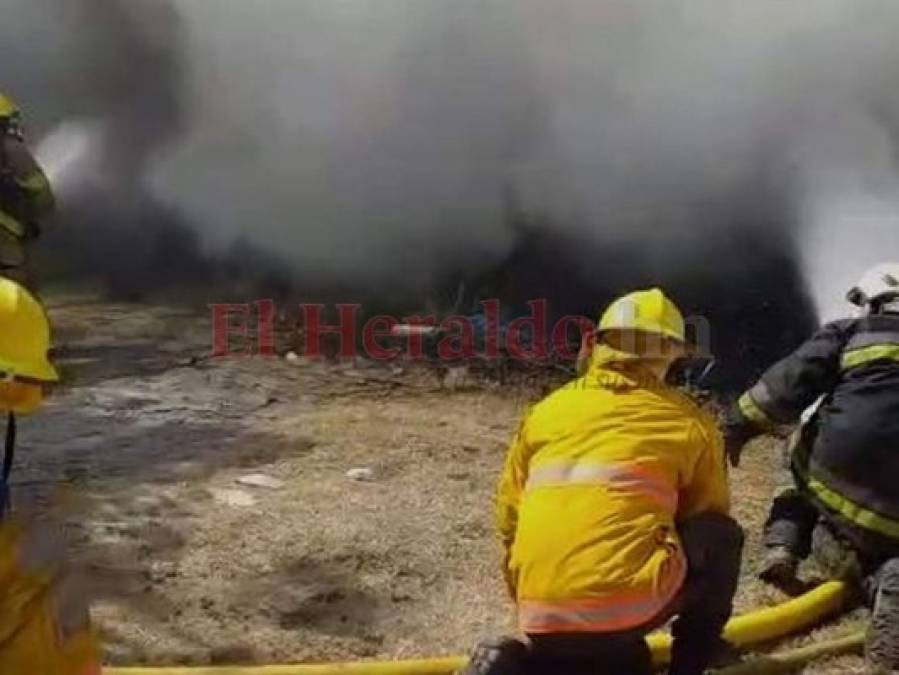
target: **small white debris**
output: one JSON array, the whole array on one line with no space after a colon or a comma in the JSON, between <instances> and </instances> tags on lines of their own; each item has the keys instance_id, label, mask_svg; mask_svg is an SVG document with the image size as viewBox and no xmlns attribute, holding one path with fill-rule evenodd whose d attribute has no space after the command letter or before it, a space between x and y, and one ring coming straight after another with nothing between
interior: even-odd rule
<instances>
[{"instance_id":1,"label":"small white debris","mask_svg":"<svg viewBox=\"0 0 899 675\"><path fill-rule=\"evenodd\" d=\"M416 324L397 324L392 327L390 331L391 336L398 337L421 336L432 336L439 332L440 328L435 326Z\"/></svg>"},{"instance_id":2,"label":"small white debris","mask_svg":"<svg viewBox=\"0 0 899 675\"><path fill-rule=\"evenodd\" d=\"M255 498L250 494L242 490L224 489L214 489L210 491L216 501L223 504L234 507L250 507L256 504Z\"/></svg>"},{"instance_id":3,"label":"small white debris","mask_svg":"<svg viewBox=\"0 0 899 675\"><path fill-rule=\"evenodd\" d=\"M471 386L472 382L470 376L469 368L466 366L449 367L443 382L443 387L450 391L457 391L465 389Z\"/></svg>"},{"instance_id":4,"label":"small white debris","mask_svg":"<svg viewBox=\"0 0 899 675\"><path fill-rule=\"evenodd\" d=\"M367 482L374 479L374 473L372 469L362 467L364 468L354 468L346 472L346 477L352 480L362 482Z\"/></svg>"},{"instance_id":5,"label":"small white debris","mask_svg":"<svg viewBox=\"0 0 899 675\"><path fill-rule=\"evenodd\" d=\"M284 482L278 479L264 474L259 473L257 474L251 474L239 477L235 482L244 486L277 490L284 487Z\"/></svg>"},{"instance_id":6,"label":"small white debris","mask_svg":"<svg viewBox=\"0 0 899 675\"><path fill-rule=\"evenodd\" d=\"M299 361L299 356L296 352L292 351L289 351L285 356L285 360L292 363Z\"/></svg>"},{"instance_id":7,"label":"small white debris","mask_svg":"<svg viewBox=\"0 0 899 675\"><path fill-rule=\"evenodd\" d=\"M172 471L182 478L191 479L198 476L203 470L199 462L193 461L182 461L172 465Z\"/></svg>"}]
</instances>

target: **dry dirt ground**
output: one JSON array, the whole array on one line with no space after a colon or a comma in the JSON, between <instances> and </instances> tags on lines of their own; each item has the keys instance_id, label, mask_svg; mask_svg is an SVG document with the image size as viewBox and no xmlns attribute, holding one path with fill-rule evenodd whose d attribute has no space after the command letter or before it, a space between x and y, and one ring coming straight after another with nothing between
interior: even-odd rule
<instances>
[{"instance_id":1,"label":"dry dirt ground","mask_svg":"<svg viewBox=\"0 0 899 675\"><path fill-rule=\"evenodd\" d=\"M500 583L491 522L491 500L506 444L528 400L528 394L494 388L447 391L432 372L354 364L335 365L278 359L202 359L211 346L208 320L199 314L175 308L102 304L87 297L57 297L49 302L66 383L43 412L23 423L13 490L19 507L61 513L76 555L96 596L94 616L103 633L110 664L183 664L320 661L465 653L480 637L509 630L512 617ZM768 443L759 443L732 477L737 514L750 534L739 611L782 599L753 580L760 528L772 477ZM859 658L808 667L808 673L863 673ZM254 473L276 481L266 488L242 485L238 480ZM846 621L799 640L808 641L846 630ZM345 474L353 468L371 469L371 480L352 480Z\"/></svg>"}]
</instances>

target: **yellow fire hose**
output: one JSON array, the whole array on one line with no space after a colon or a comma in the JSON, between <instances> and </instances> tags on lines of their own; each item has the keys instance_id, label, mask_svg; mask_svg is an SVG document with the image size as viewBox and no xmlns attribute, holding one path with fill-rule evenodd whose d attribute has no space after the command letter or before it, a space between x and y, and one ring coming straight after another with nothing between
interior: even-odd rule
<instances>
[{"instance_id":1,"label":"yellow fire hose","mask_svg":"<svg viewBox=\"0 0 899 675\"><path fill-rule=\"evenodd\" d=\"M841 582L832 581L823 584L799 597L773 607L761 609L733 619L727 625L723 636L733 645L740 648L764 643L807 628L838 612L844 604L847 596L846 586ZM202 667L130 667L104 669L106 675L449 675L465 666L466 659L461 657L410 661L352 663L324 665ZM670 660L671 638L666 634L654 634L647 639L656 665L664 665ZM738 671L735 675L743 675L762 671Z\"/></svg>"},{"instance_id":2,"label":"yellow fire hose","mask_svg":"<svg viewBox=\"0 0 899 675\"><path fill-rule=\"evenodd\" d=\"M751 661L715 671L719 675L776 675L793 671L804 666L813 661L826 657L833 657L860 652L865 644L865 631L861 631L834 639L799 648L760 657Z\"/></svg>"},{"instance_id":3,"label":"yellow fire hose","mask_svg":"<svg viewBox=\"0 0 899 675\"><path fill-rule=\"evenodd\" d=\"M724 632L724 638L738 649L760 644L795 633L811 626L825 618L838 612L844 605L847 594L846 586L842 582L832 581L821 585L803 595L776 606L760 609L732 619L727 625ZM647 637L652 652L654 663L662 666L670 661L671 638L668 634L658 633Z\"/></svg>"}]
</instances>

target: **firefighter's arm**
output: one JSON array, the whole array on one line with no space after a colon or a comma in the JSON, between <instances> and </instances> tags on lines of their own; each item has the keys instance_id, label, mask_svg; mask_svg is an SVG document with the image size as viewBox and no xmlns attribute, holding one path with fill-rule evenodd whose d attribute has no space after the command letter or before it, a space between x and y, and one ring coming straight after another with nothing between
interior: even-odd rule
<instances>
[{"instance_id":1,"label":"firefighter's arm","mask_svg":"<svg viewBox=\"0 0 899 675\"><path fill-rule=\"evenodd\" d=\"M678 520L684 519L701 513L712 512L728 515L730 510L730 495L723 446L723 439L720 432L712 421L703 419L695 424L691 431L690 444L698 450L693 466L689 468L679 494L678 509Z\"/></svg>"},{"instance_id":2,"label":"firefighter's arm","mask_svg":"<svg viewBox=\"0 0 899 675\"><path fill-rule=\"evenodd\" d=\"M770 368L755 385L741 396L725 415L724 426L727 453L734 465L738 463L740 451L745 443L755 436L778 426L795 423L804 411L820 397L834 387L840 375L840 358L845 342L845 323L837 322L827 325L790 355Z\"/></svg>"},{"instance_id":3,"label":"firefighter's arm","mask_svg":"<svg viewBox=\"0 0 899 675\"><path fill-rule=\"evenodd\" d=\"M509 563L517 529L520 502L524 491L528 472L528 457L525 428L527 423L525 419L512 442L508 451L497 491L495 517L497 530L504 552L503 570L511 595L515 596L515 585L510 573Z\"/></svg>"},{"instance_id":4,"label":"firefighter's arm","mask_svg":"<svg viewBox=\"0 0 899 675\"><path fill-rule=\"evenodd\" d=\"M25 144L20 138L8 135L3 138L3 151L13 179L27 202L30 217L37 219L47 215L55 209L55 200L50 182L44 172L38 164Z\"/></svg>"}]
</instances>

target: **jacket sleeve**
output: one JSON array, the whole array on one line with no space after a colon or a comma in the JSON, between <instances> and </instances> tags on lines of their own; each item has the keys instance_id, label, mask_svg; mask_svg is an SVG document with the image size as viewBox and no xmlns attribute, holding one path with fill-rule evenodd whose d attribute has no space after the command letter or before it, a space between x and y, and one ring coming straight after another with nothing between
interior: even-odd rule
<instances>
[{"instance_id":1,"label":"jacket sleeve","mask_svg":"<svg viewBox=\"0 0 899 675\"><path fill-rule=\"evenodd\" d=\"M752 388L741 396L725 417L725 427L728 434L738 433L748 438L775 426L794 423L799 419L803 411L835 386L840 376L840 359L846 340L847 322L835 322L824 327L792 354L770 368Z\"/></svg>"},{"instance_id":2,"label":"jacket sleeve","mask_svg":"<svg viewBox=\"0 0 899 675\"><path fill-rule=\"evenodd\" d=\"M51 213L55 207L55 200L50 182L44 172L35 160L22 140L7 136L2 139L4 155L13 179L23 199L28 219L37 220Z\"/></svg>"},{"instance_id":3,"label":"jacket sleeve","mask_svg":"<svg viewBox=\"0 0 899 675\"><path fill-rule=\"evenodd\" d=\"M679 492L678 520L684 519L701 513L712 512L728 515L730 510L730 496L722 435L712 420L703 419L697 421L691 430L689 443L698 450L693 465L685 472L684 481Z\"/></svg>"},{"instance_id":4,"label":"jacket sleeve","mask_svg":"<svg viewBox=\"0 0 899 675\"><path fill-rule=\"evenodd\" d=\"M508 451L497 492L495 517L498 533L508 558L516 534L519 507L522 495L524 491L528 473L528 457L525 428L528 421L525 419L512 442Z\"/></svg>"}]
</instances>

